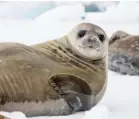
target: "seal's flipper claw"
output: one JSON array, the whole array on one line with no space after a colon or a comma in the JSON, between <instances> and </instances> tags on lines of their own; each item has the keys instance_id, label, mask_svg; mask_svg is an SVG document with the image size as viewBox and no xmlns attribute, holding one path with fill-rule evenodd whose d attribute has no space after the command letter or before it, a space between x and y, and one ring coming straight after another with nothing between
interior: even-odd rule
<instances>
[{"instance_id":1,"label":"seal's flipper claw","mask_svg":"<svg viewBox=\"0 0 139 119\"><path fill-rule=\"evenodd\" d=\"M64 95L63 97L69 105L71 107L71 111L72 113L80 110L82 106L82 103L79 97L75 95L74 95L71 93Z\"/></svg>"},{"instance_id":2,"label":"seal's flipper claw","mask_svg":"<svg viewBox=\"0 0 139 119\"><path fill-rule=\"evenodd\" d=\"M65 92L66 94L64 97L66 101L67 101L70 106L71 107L72 107L74 111L85 111L90 109L94 106L95 106L96 103L95 102L94 96L92 95L86 95L81 93L75 92Z\"/></svg>"}]
</instances>

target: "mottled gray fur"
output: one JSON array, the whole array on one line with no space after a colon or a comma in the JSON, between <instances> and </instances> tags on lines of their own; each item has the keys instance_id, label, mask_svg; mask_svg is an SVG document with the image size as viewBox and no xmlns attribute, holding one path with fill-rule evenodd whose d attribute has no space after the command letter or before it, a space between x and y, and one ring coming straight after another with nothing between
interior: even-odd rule
<instances>
[{"instance_id":1,"label":"mottled gray fur","mask_svg":"<svg viewBox=\"0 0 139 119\"><path fill-rule=\"evenodd\" d=\"M108 66L110 70L126 75L126 74L133 75L139 75L139 58L138 56L134 56L134 57L126 55L126 54L121 53L117 52L119 53L109 53L108 61L109 60Z\"/></svg>"}]
</instances>

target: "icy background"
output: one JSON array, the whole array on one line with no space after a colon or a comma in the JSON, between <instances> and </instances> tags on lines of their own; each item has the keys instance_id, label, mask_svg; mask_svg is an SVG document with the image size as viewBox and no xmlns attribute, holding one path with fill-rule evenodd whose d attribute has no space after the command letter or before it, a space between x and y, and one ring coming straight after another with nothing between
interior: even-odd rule
<instances>
[{"instance_id":1,"label":"icy background","mask_svg":"<svg viewBox=\"0 0 139 119\"><path fill-rule=\"evenodd\" d=\"M28 45L37 43L49 40L56 38L61 37L66 34L76 25L82 22L90 22L98 25L104 29L110 38L111 34L118 30L123 30L131 34L139 34L139 2L100 2L96 3L101 12L85 12L85 8L83 4L85 2L48 2L50 3L42 2L0 2L0 42L16 42L23 43ZM74 114L69 116L51 117L34 117L30 119L92 119L139 119L139 77L135 76L125 76L117 74L109 70L108 75L108 87L104 97L98 105L90 110L85 112L79 113ZM0 112L2 114L10 118L17 119L26 119L25 114L18 112L8 113L4 112ZM86 5L91 4L86 2Z\"/></svg>"}]
</instances>

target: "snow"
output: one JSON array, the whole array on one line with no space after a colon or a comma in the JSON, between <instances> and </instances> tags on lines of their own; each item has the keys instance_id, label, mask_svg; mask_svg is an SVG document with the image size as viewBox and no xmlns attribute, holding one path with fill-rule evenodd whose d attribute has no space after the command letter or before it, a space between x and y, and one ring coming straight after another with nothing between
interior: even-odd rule
<instances>
[{"instance_id":1,"label":"snow","mask_svg":"<svg viewBox=\"0 0 139 119\"><path fill-rule=\"evenodd\" d=\"M104 105L98 105L96 106L90 110L85 112L85 113L82 119L93 119L91 118L98 119L108 119L109 109Z\"/></svg>"},{"instance_id":2,"label":"snow","mask_svg":"<svg viewBox=\"0 0 139 119\"><path fill-rule=\"evenodd\" d=\"M21 112L16 112L18 111L10 113L6 112L2 112L1 110L0 115L2 115L9 118L10 119L27 119L25 115L26 114L24 114Z\"/></svg>"},{"instance_id":3,"label":"snow","mask_svg":"<svg viewBox=\"0 0 139 119\"><path fill-rule=\"evenodd\" d=\"M103 13L97 14L98 15L94 18L92 15L92 19L89 15L89 19L93 20L95 19L105 22L103 21L107 22L111 22L122 23L133 21L139 21L139 2L135 1L120 1L120 3L119 4L115 4L111 5L108 7L106 12L105 13L104 15Z\"/></svg>"},{"instance_id":4,"label":"snow","mask_svg":"<svg viewBox=\"0 0 139 119\"><path fill-rule=\"evenodd\" d=\"M53 21L59 21L63 22L61 21L67 21L65 22L70 21L79 20L83 17L84 17L85 13L85 10L83 5L81 4L77 4L73 5L64 5L51 10L48 12L46 12L40 16L35 19L40 22L45 22L50 20Z\"/></svg>"},{"instance_id":5,"label":"snow","mask_svg":"<svg viewBox=\"0 0 139 119\"><path fill-rule=\"evenodd\" d=\"M125 20L134 20L132 19L136 20L136 17L139 16L138 13L139 15L139 9L138 11L139 7L139 3L134 1L135 2L131 1L127 1L129 2L120 2L120 3L115 10L115 7L110 7L105 15L111 15L111 17L105 16L103 17L112 18L108 20L116 20L114 21L121 20L122 18L123 22Z\"/></svg>"},{"instance_id":6,"label":"snow","mask_svg":"<svg viewBox=\"0 0 139 119\"><path fill-rule=\"evenodd\" d=\"M128 5L131 3L121 3L119 7L114 6L104 13L94 13L86 15L86 20L82 20L74 14L70 14L74 16L72 19L68 13L66 17L66 7L58 8L62 10L53 11L53 14L44 14L36 19L32 21L11 20L5 21L7 20L0 21L0 42L7 42L9 41L14 42L18 42L23 43L28 45L49 40L60 37L66 34L76 25L82 22L91 22L98 25L104 29L108 35L110 37L115 31L119 30L123 30L131 34L139 34L139 25L137 20L139 8L137 3L132 3L133 8L132 11L128 10L130 6ZM50 117L46 116L42 117L33 117L29 119L78 119L76 118L85 119L139 119L139 112L138 114L139 107L139 77L135 76L121 75L116 73L109 70L108 73L108 86L105 94L103 98L100 103L89 111L76 113L72 115L66 116L62 116ZM0 114L4 115L10 118L15 119L17 118L24 119L26 118L24 114L20 112L6 113L8 112L0 112ZM55 13L58 14L57 18L53 17ZM76 12L84 13L80 10ZM64 12L65 16L61 14L59 14ZM130 17L129 13L134 15ZM127 17L123 16L124 12ZM125 8L123 10L122 4ZM49 19L46 18L50 15ZM113 19L109 18L113 17ZM64 22L62 21L67 20Z\"/></svg>"},{"instance_id":7,"label":"snow","mask_svg":"<svg viewBox=\"0 0 139 119\"><path fill-rule=\"evenodd\" d=\"M10 2L4 2L0 3L0 19L7 20L5 19L16 20L24 20L33 19L40 15L44 12L57 6L56 5L56 4L52 2L42 1L41 2L37 1L32 2L30 1L19 1L21 2L16 1L12 1Z\"/></svg>"}]
</instances>

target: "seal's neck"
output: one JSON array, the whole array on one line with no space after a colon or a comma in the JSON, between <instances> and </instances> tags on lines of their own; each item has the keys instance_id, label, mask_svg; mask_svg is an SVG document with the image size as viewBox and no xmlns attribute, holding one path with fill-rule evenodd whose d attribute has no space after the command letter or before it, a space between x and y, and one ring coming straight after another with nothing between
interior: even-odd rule
<instances>
[{"instance_id":1,"label":"seal's neck","mask_svg":"<svg viewBox=\"0 0 139 119\"><path fill-rule=\"evenodd\" d=\"M64 37L57 39L51 40L45 41L47 42L40 43L33 45L32 46L32 47L36 48L49 49L53 49L51 48L55 49L54 48L58 50L58 49L61 50L61 48L60 47L66 48L70 47L68 46L68 42L66 41L68 41L65 35ZM62 45L63 46L61 46L61 45Z\"/></svg>"},{"instance_id":2,"label":"seal's neck","mask_svg":"<svg viewBox=\"0 0 139 119\"><path fill-rule=\"evenodd\" d=\"M67 37L68 36L65 36L59 39L50 40L45 42L33 45L32 47L39 49L39 50L45 52L45 54L47 49L47 53L48 53L52 55L58 56L59 57L63 57L65 59L70 59L74 58L76 60L82 61L84 62L93 64L98 65L96 64L101 64L105 65L104 63L105 61L103 60L107 59L105 57L101 59L95 60L88 59L82 56L75 52L73 47L71 46Z\"/></svg>"}]
</instances>

